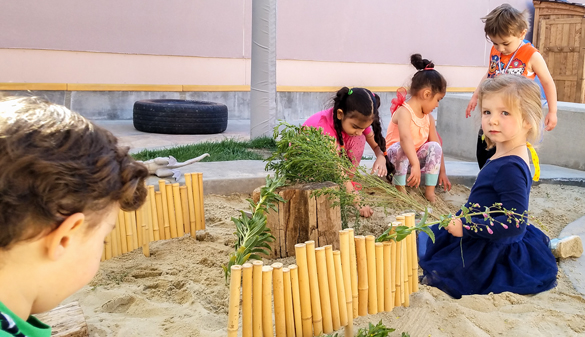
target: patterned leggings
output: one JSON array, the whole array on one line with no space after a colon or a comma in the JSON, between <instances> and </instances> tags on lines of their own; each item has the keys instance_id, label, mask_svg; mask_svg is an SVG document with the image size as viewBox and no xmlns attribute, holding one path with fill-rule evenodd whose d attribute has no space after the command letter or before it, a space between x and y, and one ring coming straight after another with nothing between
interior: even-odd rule
<instances>
[{"instance_id":1,"label":"patterned leggings","mask_svg":"<svg viewBox=\"0 0 585 337\"><path fill-rule=\"evenodd\" d=\"M425 174L424 186L436 186L440 170L442 154L442 149L439 143L435 142L427 142L421 146L417 152L417 156L419 160L421 169L421 174ZM406 186L406 175L410 166L409 161L398 142L392 145L387 149L388 157L396 169L393 179L393 184L400 186Z\"/></svg>"}]
</instances>

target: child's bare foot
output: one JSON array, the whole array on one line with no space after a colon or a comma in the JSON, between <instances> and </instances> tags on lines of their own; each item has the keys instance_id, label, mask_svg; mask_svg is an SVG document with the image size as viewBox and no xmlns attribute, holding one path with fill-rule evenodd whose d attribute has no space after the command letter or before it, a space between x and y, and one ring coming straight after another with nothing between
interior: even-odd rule
<instances>
[{"instance_id":1,"label":"child's bare foot","mask_svg":"<svg viewBox=\"0 0 585 337\"><path fill-rule=\"evenodd\" d=\"M401 192L405 194L407 193L406 190L405 186L395 185L396 189Z\"/></svg>"},{"instance_id":2,"label":"child's bare foot","mask_svg":"<svg viewBox=\"0 0 585 337\"><path fill-rule=\"evenodd\" d=\"M425 191L425 197L430 203L434 203L435 201L436 196L435 195L435 186L426 186Z\"/></svg>"}]
</instances>

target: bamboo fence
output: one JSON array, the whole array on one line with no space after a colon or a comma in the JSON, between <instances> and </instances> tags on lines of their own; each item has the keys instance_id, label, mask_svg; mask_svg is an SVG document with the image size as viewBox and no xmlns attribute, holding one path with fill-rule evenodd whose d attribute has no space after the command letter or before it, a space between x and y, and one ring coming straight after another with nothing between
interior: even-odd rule
<instances>
[{"instance_id":1,"label":"bamboo fence","mask_svg":"<svg viewBox=\"0 0 585 337\"><path fill-rule=\"evenodd\" d=\"M236 335L240 326L233 327L242 302L242 336L311 337L345 328L345 336L353 336L353 320L358 315L362 316L391 311L398 306L408 307L410 294L418 291L418 262L415 231L400 242L375 243L374 236L354 236L353 228L339 231L340 251L332 250L332 246L315 247L314 240L295 245L296 263L286 267L279 263L264 267L261 261L253 261L253 273L250 263L243 265L243 282L239 272L232 272L230 290L230 312L228 333ZM399 215L393 225L414 226L414 213Z\"/></svg>"},{"instance_id":2,"label":"bamboo fence","mask_svg":"<svg viewBox=\"0 0 585 337\"><path fill-rule=\"evenodd\" d=\"M150 256L149 242L180 237L188 234L195 238L197 230L205 230L205 221L203 197L202 173L186 173L185 178L185 185L181 186L177 183L170 184L163 180L158 181L159 191L155 191L155 187L151 185L147 187L148 194L145 203L137 210L129 212L120 210L116 222L116 227L107 237L104 245L104 249L101 260L107 260L132 251L136 249L141 248L145 256Z\"/></svg>"}]
</instances>

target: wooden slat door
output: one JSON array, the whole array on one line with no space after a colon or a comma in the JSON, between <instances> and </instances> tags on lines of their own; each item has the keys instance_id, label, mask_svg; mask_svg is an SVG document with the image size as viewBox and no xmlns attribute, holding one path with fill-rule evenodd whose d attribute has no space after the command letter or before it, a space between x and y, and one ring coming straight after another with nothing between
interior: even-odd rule
<instances>
[{"instance_id":1,"label":"wooden slat door","mask_svg":"<svg viewBox=\"0 0 585 337\"><path fill-rule=\"evenodd\" d=\"M581 103L585 102L583 79L584 55L583 48L585 47L584 36L581 29L584 27L583 18L564 18L554 19L541 19L539 22L538 42L537 47L543 56L551 73L557 89L558 101L576 102Z\"/></svg>"}]
</instances>

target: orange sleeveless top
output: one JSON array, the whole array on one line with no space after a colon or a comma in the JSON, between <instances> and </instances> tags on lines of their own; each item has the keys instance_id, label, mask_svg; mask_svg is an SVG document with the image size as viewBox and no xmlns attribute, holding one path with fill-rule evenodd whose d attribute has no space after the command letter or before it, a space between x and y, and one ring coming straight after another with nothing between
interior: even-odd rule
<instances>
[{"instance_id":1,"label":"orange sleeveless top","mask_svg":"<svg viewBox=\"0 0 585 337\"><path fill-rule=\"evenodd\" d=\"M528 72L526 68L529 61L533 54L538 51L531 43L525 43L514 53L507 55L502 55L492 46L490 54L490 61L488 71L488 78L492 78L501 74L506 74L521 75L533 80L535 79L535 72Z\"/></svg>"},{"instance_id":2,"label":"orange sleeveless top","mask_svg":"<svg viewBox=\"0 0 585 337\"><path fill-rule=\"evenodd\" d=\"M430 130L430 119L428 114L426 114L421 118L417 117L411 107L406 103L401 104L410 112L411 116L410 130L413 141L415 146L415 150L418 151L421 146L428 141ZM388 149L391 145L396 143L400 141L400 137L399 133L398 124L391 120L388 126L386 138L386 148Z\"/></svg>"}]
</instances>

